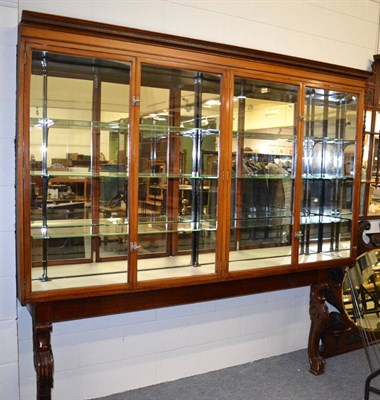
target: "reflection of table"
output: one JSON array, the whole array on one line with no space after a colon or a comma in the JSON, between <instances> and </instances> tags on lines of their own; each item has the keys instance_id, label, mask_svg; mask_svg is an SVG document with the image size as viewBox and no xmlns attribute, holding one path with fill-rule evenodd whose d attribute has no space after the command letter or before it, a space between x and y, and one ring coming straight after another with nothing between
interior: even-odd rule
<instances>
[{"instance_id":1,"label":"reflection of table","mask_svg":"<svg viewBox=\"0 0 380 400\"><path fill-rule=\"evenodd\" d=\"M149 184L146 191L145 199L142 201L145 206L149 206L158 208L164 210L166 206L166 198L167 184ZM182 201L187 200L190 207L192 202L192 198L193 186L190 184L181 184L178 186L179 192L179 206L181 209ZM201 192L205 194L202 199L202 205L204 206L208 204L210 187L208 186L201 186ZM146 189L141 189L142 192Z\"/></svg>"},{"instance_id":2,"label":"reflection of table","mask_svg":"<svg viewBox=\"0 0 380 400\"><path fill-rule=\"evenodd\" d=\"M65 185L71 188L72 192L74 192L76 196L76 198L80 197L87 201L89 200L89 194L90 192L87 187L89 183L90 183L88 179L81 177L54 177L49 180L49 181L52 185L59 184Z\"/></svg>"},{"instance_id":3,"label":"reflection of table","mask_svg":"<svg viewBox=\"0 0 380 400\"><path fill-rule=\"evenodd\" d=\"M344 306L348 314L356 324L360 319L366 319L366 324L371 325L371 321L367 318L372 314L376 314L378 320L380 313L380 305L379 301L380 289L379 277L375 278L367 283L357 286L354 294L351 290L344 293L343 298ZM376 329L377 324L374 325L373 329ZM356 310L357 306L360 310Z\"/></svg>"},{"instance_id":4,"label":"reflection of table","mask_svg":"<svg viewBox=\"0 0 380 400\"><path fill-rule=\"evenodd\" d=\"M85 202L81 201L72 201L63 200L56 202L48 202L47 207L47 216L48 220L53 219L53 220L62 219L78 219L83 218L85 206Z\"/></svg>"},{"instance_id":5,"label":"reflection of table","mask_svg":"<svg viewBox=\"0 0 380 400\"><path fill-rule=\"evenodd\" d=\"M126 216L126 209L122 207L111 207L101 206L100 208L100 212L103 217L106 218L115 217L119 217L121 218Z\"/></svg>"},{"instance_id":6,"label":"reflection of table","mask_svg":"<svg viewBox=\"0 0 380 400\"><path fill-rule=\"evenodd\" d=\"M35 244L33 247L33 266L40 266L43 258L43 246L47 245L48 261L68 259L76 260L83 259L90 257L89 246L89 241L86 249L86 238L97 236L104 239L105 245L112 237L120 241L124 241L128 234L128 220L125 218L100 218L97 224L93 224L91 219L83 218L83 213L81 218L65 218L64 216L60 219L56 219L49 218L47 222L47 227L43 227L42 220L34 220L31 225L31 235ZM57 206L54 207L56 212ZM62 207L58 206L58 209Z\"/></svg>"},{"instance_id":7,"label":"reflection of table","mask_svg":"<svg viewBox=\"0 0 380 400\"><path fill-rule=\"evenodd\" d=\"M32 237L36 240L41 239L40 246L33 246L33 260L38 263L41 259L43 251L44 240L47 246L48 260L76 259L85 257L85 251L84 236L83 232L77 232L77 228L72 227L77 226L83 218L85 211L85 202L66 202L62 201L57 203L47 203L47 229L42 229L42 221L34 221L31 226Z\"/></svg>"}]
</instances>

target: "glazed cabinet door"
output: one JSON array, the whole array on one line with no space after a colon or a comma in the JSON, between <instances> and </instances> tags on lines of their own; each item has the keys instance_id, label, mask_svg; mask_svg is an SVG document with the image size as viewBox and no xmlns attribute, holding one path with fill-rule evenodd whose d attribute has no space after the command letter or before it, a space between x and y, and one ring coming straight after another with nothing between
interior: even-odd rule
<instances>
[{"instance_id":1,"label":"glazed cabinet door","mask_svg":"<svg viewBox=\"0 0 380 400\"><path fill-rule=\"evenodd\" d=\"M380 157L380 111L374 109L372 110L367 110L365 114L365 126L363 150L362 170L361 201L361 216L367 216L378 217L380 214L380 169L379 161Z\"/></svg>"},{"instance_id":2,"label":"glazed cabinet door","mask_svg":"<svg viewBox=\"0 0 380 400\"><path fill-rule=\"evenodd\" d=\"M297 134L298 96L299 89L297 85L247 78L235 77L234 86L232 152L232 166L229 250L229 272L290 265L292 261L292 232L294 220L293 210L294 206Z\"/></svg>"},{"instance_id":3,"label":"glazed cabinet door","mask_svg":"<svg viewBox=\"0 0 380 400\"><path fill-rule=\"evenodd\" d=\"M28 120L29 130L25 129L25 143L24 164L30 166L25 181L23 202L25 209L30 209L30 213L23 214L25 238L30 238L30 246L26 245L26 260L30 261L31 273L29 284L32 292L61 289L67 289L113 283L128 282L126 252L128 237L128 205L127 192L128 178L129 108L131 63L127 61L116 61L63 53L59 51L45 51L33 50L30 54L30 86L27 90Z\"/></svg>"},{"instance_id":4,"label":"glazed cabinet door","mask_svg":"<svg viewBox=\"0 0 380 400\"><path fill-rule=\"evenodd\" d=\"M302 197L299 234L300 242L300 263L307 263L321 261L331 261L343 258L350 257L353 244L352 229L354 202L354 181L356 165L358 134L358 98L356 94L327 89L306 87L305 92L304 106L305 118L303 144Z\"/></svg>"},{"instance_id":5,"label":"glazed cabinet door","mask_svg":"<svg viewBox=\"0 0 380 400\"><path fill-rule=\"evenodd\" d=\"M379 163L380 155L380 60L379 55L375 55L372 67L373 75L371 79L368 83L366 100L365 103L363 144L362 163L361 188L361 199L360 216L364 218L369 217L374 219L379 217L380 213L380 167Z\"/></svg>"},{"instance_id":6,"label":"glazed cabinet door","mask_svg":"<svg viewBox=\"0 0 380 400\"><path fill-rule=\"evenodd\" d=\"M139 123L138 200L137 274L138 281L213 275L216 270L216 248L220 127L221 81L220 75L199 70L180 68L171 68L143 63L141 67L140 107Z\"/></svg>"}]
</instances>

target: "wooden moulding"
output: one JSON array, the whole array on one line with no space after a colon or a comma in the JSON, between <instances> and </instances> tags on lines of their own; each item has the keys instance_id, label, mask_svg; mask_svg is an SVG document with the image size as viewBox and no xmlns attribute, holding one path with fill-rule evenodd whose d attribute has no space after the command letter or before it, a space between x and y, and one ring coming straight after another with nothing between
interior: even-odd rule
<instances>
[{"instance_id":1,"label":"wooden moulding","mask_svg":"<svg viewBox=\"0 0 380 400\"><path fill-rule=\"evenodd\" d=\"M93 317L99 315L106 315L164 307L225 298L299 287L308 286L314 283L326 280L325 274L318 270L310 270L306 272L229 281L216 282L208 284L151 290L147 292L131 292L123 294L96 296L89 298L71 299L52 302L52 322L58 322L68 320Z\"/></svg>"},{"instance_id":2,"label":"wooden moulding","mask_svg":"<svg viewBox=\"0 0 380 400\"><path fill-rule=\"evenodd\" d=\"M265 63L272 65L279 65L292 68L298 68L303 70L344 76L350 78L362 80L366 80L371 76L371 72L348 67L291 56L236 46L183 37L160 33L96 22L74 18L70 18L54 15L46 14L24 10L22 14L22 19L20 23L20 27L30 27L52 31L62 31L67 33L84 34L93 36L125 40L132 42L183 50L199 52L221 56Z\"/></svg>"}]
</instances>

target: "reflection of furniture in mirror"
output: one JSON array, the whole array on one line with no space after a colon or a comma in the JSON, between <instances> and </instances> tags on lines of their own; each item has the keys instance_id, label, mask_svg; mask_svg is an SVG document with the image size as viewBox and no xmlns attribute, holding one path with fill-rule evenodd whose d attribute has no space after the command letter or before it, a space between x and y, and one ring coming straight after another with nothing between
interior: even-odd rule
<instances>
[{"instance_id":1,"label":"reflection of furniture in mirror","mask_svg":"<svg viewBox=\"0 0 380 400\"><path fill-rule=\"evenodd\" d=\"M57 203L49 203L47 206L47 217L51 220L50 229L50 234L54 235L54 230L61 225L65 225L65 234L58 235L49 240L46 250L46 255L50 260L52 265L57 264L63 260L67 263L89 262L89 260L85 253L85 239L83 235L72 235L72 230L70 226L76 224L80 225L83 222L85 214L85 202L62 201ZM44 247L45 243L41 234L40 239L32 249L33 268L42 266L41 259L43 259ZM34 231L41 230L41 225L36 223L32 228Z\"/></svg>"},{"instance_id":2,"label":"reflection of furniture in mirror","mask_svg":"<svg viewBox=\"0 0 380 400\"><path fill-rule=\"evenodd\" d=\"M152 177L147 178L147 191L146 196L145 205L149 207L158 208L164 207L166 191L167 184L165 179L160 179L160 177L165 177L167 169L166 166L166 159L162 160L158 159L160 160L148 161L147 167ZM155 177L156 174L159 177Z\"/></svg>"},{"instance_id":3,"label":"reflection of furniture in mirror","mask_svg":"<svg viewBox=\"0 0 380 400\"><path fill-rule=\"evenodd\" d=\"M357 324L362 328L371 331L380 330L380 303L379 299L380 289L380 267L378 259L378 254L380 250L373 250L363 254L357 259L357 263L350 268L346 269L342 285L343 295L343 303L348 316Z\"/></svg>"},{"instance_id":4,"label":"reflection of furniture in mirror","mask_svg":"<svg viewBox=\"0 0 380 400\"><path fill-rule=\"evenodd\" d=\"M350 268L346 268L342 286L344 308L349 318L358 328L371 373L367 378L365 384L365 400L369 400L369 394L372 393L380 394L380 388L372 386L372 381L380 375L380 342L379 335L375 335L380 332L380 304L379 300L380 288L380 250L375 249L365 253L358 257L355 265Z\"/></svg>"},{"instance_id":5,"label":"reflection of furniture in mirror","mask_svg":"<svg viewBox=\"0 0 380 400\"><path fill-rule=\"evenodd\" d=\"M106 205L115 196L126 193L126 180L123 175L125 172L125 164L102 164L100 168L102 173L100 179L100 203ZM121 177L117 176L120 175Z\"/></svg>"},{"instance_id":6,"label":"reflection of furniture in mirror","mask_svg":"<svg viewBox=\"0 0 380 400\"><path fill-rule=\"evenodd\" d=\"M65 177L55 177L50 180L51 186L58 185L62 185L65 187L66 191L62 194L61 198L68 200L69 199L75 199L75 201L81 200L82 201L89 201L90 197L90 192L89 188L90 186L90 182L87 178Z\"/></svg>"}]
</instances>

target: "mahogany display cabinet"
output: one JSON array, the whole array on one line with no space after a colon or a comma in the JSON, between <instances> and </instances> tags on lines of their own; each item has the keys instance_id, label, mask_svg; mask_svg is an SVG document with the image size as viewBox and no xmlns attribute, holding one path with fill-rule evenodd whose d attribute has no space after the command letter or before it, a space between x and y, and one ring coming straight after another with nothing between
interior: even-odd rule
<instances>
[{"instance_id":1,"label":"mahogany display cabinet","mask_svg":"<svg viewBox=\"0 0 380 400\"><path fill-rule=\"evenodd\" d=\"M311 369L320 373L324 363L318 348L321 323L326 313L321 289L327 284L328 271L342 268L353 263L357 255L356 241L359 216L364 94L369 72L276 54L57 16L24 11L19 27L18 63L17 166L17 240L18 296L21 303L28 306L33 319L35 364L37 375L37 396L41 399L50 399L53 382L53 356L49 334L55 322L311 285L311 327L309 344Z\"/></svg>"}]
</instances>

